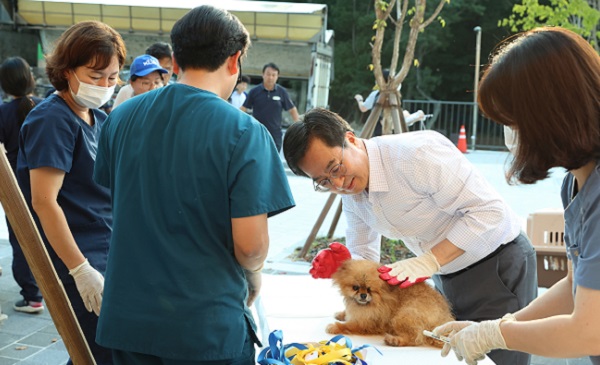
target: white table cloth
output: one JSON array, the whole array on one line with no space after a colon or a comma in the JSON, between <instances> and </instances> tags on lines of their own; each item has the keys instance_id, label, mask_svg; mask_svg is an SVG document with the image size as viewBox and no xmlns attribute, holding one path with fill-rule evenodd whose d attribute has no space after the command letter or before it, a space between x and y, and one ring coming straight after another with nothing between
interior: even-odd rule
<instances>
[{"instance_id":1,"label":"white table cloth","mask_svg":"<svg viewBox=\"0 0 600 365\"><path fill-rule=\"evenodd\" d=\"M317 342L330 339L334 336L325 332L326 325L335 321L333 314L344 309L342 298L336 287L332 286L331 279L314 279L307 275L274 275L264 274L261 295L253 309L259 328L259 335L264 346L268 346L268 334L274 330L283 330L283 344L295 342ZM374 349L368 349L366 360L369 365L436 365L457 365L466 363L458 361L453 353L443 359L440 354L440 349L432 347L393 347L385 345L383 341L383 336L368 336L346 335L351 339L353 348L368 344L377 348L382 354L377 353ZM487 358L478 364L485 365L491 365L495 364Z\"/></svg>"}]
</instances>

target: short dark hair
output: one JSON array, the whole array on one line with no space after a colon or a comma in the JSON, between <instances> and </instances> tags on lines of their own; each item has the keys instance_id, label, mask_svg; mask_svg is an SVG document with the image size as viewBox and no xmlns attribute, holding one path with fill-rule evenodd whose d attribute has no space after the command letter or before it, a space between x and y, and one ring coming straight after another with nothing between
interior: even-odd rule
<instances>
[{"instance_id":1,"label":"short dark hair","mask_svg":"<svg viewBox=\"0 0 600 365\"><path fill-rule=\"evenodd\" d=\"M245 55L250 44L249 33L237 17L227 11L207 5L202 5L191 10L175 23L171 32L171 42L173 46L173 55L179 67L183 70L188 68L214 71L223 65L227 58L239 51Z\"/></svg>"},{"instance_id":2,"label":"short dark hair","mask_svg":"<svg viewBox=\"0 0 600 365\"><path fill-rule=\"evenodd\" d=\"M267 68L271 68L277 71L279 75L280 71L280 69L278 67L275 63L269 62L271 63L268 63L263 66L262 73L264 73Z\"/></svg>"},{"instance_id":3,"label":"short dark hair","mask_svg":"<svg viewBox=\"0 0 600 365\"><path fill-rule=\"evenodd\" d=\"M5 93L17 97L22 97L31 94L35 88L35 82L29 65L26 60L20 57L8 57L0 66L0 85Z\"/></svg>"},{"instance_id":4,"label":"short dark hair","mask_svg":"<svg viewBox=\"0 0 600 365\"><path fill-rule=\"evenodd\" d=\"M324 108L316 108L307 112L299 122L294 123L287 129L284 137L283 146L284 155L288 166L295 175L309 177L297 166L305 156L308 146L314 138L321 140L326 145L330 147L342 146L345 140L345 134L349 131L353 131L352 127L341 117L337 114Z\"/></svg>"},{"instance_id":5,"label":"short dark hair","mask_svg":"<svg viewBox=\"0 0 600 365\"><path fill-rule=\"evenodd\" d=\"M109 66L114 56L116 55L121 69L126 59L126 47L119 33L106 24L98 21L84 21L76 24L67 29L57 40L53 52L46 57L46 72L51 83L59 92L68 89L68 83L65 77L66 71L73 70L78 67L87 65L91 63L90 67L96 70L100 70Z\"/></svg>"},{"instance_id":6,"label":"short dark hair","mask_svg":"<svg viewBox=\"0 0 600 365\"><path fill-rule=\"evenodd\" d=\"M500 44L498 51L494 53L490 64L482 76L477 101L484 114L496 122L514 128L518 139L516 154L506 177L509 182L517 181L528 184L547 178L549 169L558 166L571 170L580 168L589 162L600 159L600 70L600 56L587 41L572 31L557 27L541 27L522 33Z\"/></svg>"},{"instance_id":7,"label":"short dark hair","mask_svg":"<svg viewBox=\"0 0 600 365\"><path fill-rule=\"evenodd\" d=\"M246 75L242 75L241 77L241 81L239 82L249 83L247 84L251 83L251 81L250 77Z\"/></svg>"},{"instance_id":8,"label":"short dark hair","mask_svg":"<svg viewBox=\"0 0 600 365\"><path fill-rule=\"evenodd\" d=\"M146 49L145 54L150 55L154 57L159 60L160 60L164 58L171 58L173 53L173 51L171 45L165 42L158 42L153 44Z\"/></svg>"}]
</instances>

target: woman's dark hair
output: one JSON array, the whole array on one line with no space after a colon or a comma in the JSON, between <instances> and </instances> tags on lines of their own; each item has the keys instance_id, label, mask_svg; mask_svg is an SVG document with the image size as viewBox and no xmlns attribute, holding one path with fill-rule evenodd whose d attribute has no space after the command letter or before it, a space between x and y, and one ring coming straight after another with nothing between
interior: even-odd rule
<instances>
[{"instance_id":1,"label":"woman's dark hair","mask_svg":"<svg viewBox=\"0 0 600 365\"><path fill-rule=\"evenodd\" d=\"M121 69L126 59L126 50L125 45L119 33L109 26L101 22L95 21L86 21L75 24L68 29L57 39L53 52L46 57L46 71L51 83L59 92L68 89L68 84L65 74L69 71L81 66L88 66L96 70L101 70L109 66L112 60L116 56Z\"/></svg>"},{"instance_id":2,"label":"woman's dark hair","mask_svg":"<svg viewBox=\"0 0 600 365\"><path fill-rule=\"evenodd\" d=\"M294 123L287 129L284 137L283 146L284 155L288 166L295 175L309 177L298 166L305 155L309 145L313 139L319 139L326 145L330 147L342 146L345 140L346 131L354 131L347 122L337 114L326 109L320 108L316 108L307 112L299 122Z\"/></svg>"},{"instance_id":3,"label":"woman's dark hair","mask_svg":"<svg viewBox=\"0 0 600 365\"><path fill-rule=\"evenodd\" d=\"M171 31L171 41L173 48L173 55L180 69L184 70L188 68L195 69L204 69L213 72L223 65L227 58L241 50L241 56L245 55L250 44L249 34L237 17L226 11L207 5L203 5L193 9L176 22Z\"/></svg>"},{"instance_id":4,"label":"woman's dark hair","mask_svg":"<svg viewBox=\"0 0 600 365\"><path fill-rule=\"evenodd\" d=\"M522 33L500 44L500 48L493 56L490 64L482 76L477 100L483 113L496 122L513 128L517 134L518 145L512 165L507 172L507 181L531 184L548 177L549 168L560 166L570 170L579 168L590 162L600 158L600 67L600 57L589 43L572 31L556 27L543 27Z\"/></svg>"},{"instance_id":5,"label":"woman's dark hair","mask_svg":"<svg viewBox=\"0 0 600 365\"><path fill-rule=\"evenodd\" d=\"M27 61L20 57L10 57L3 62L0 66L0 85L5 93L14 97L20 99L17 110L18 126L20 127L24 121L28 113L35 107L35 103L30 96L33 92L35 88L35 81L33 77L31 69Z\"/></svg>"}]
</instances>

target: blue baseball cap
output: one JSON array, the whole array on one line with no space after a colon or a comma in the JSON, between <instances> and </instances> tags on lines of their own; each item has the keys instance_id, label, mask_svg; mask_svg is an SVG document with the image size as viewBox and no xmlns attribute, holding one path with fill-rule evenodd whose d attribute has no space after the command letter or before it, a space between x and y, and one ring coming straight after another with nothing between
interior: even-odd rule
<instances>
[{"instance_id":1,"label":"blue baseball cap","mask_svg":"<svg viewBox=\"0 0 600 365\"><path fill-rule=\"evenodd\" d=\"M135 58L131 65L130 70L130 74L135 76L142 77L147 75L155 71L165 74L169 72L160 66L159 61L154 57L150 55L142 55Z\"/></svg>"}]
</instances>

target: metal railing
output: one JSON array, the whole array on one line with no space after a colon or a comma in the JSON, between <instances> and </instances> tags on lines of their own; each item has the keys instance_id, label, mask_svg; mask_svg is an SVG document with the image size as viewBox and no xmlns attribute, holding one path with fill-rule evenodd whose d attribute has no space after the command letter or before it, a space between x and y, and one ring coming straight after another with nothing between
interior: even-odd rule
<instances>
[{"instance_id":1,"label":"metal railing","mask_svg":"<svg viewBox=\"0 0 600 365\"><path fill-rule=\"evenodd\" d=\"M402 100L402 108L411 113L421 110L427 115L433 115L422 122L415 122L408 130L415 130L424 129L435 130L449 138L452 142L456 143L458 139L460 128L463 124L465 126L468 144L468 149L501 150L506 149L504 142L503 127L478 112L477 127L477 135L473 137L472 132L474 130L473 115L473 108L477 108L476 103L467 102L430 101L424 100Z\"/></svg>"}]
</instances>

